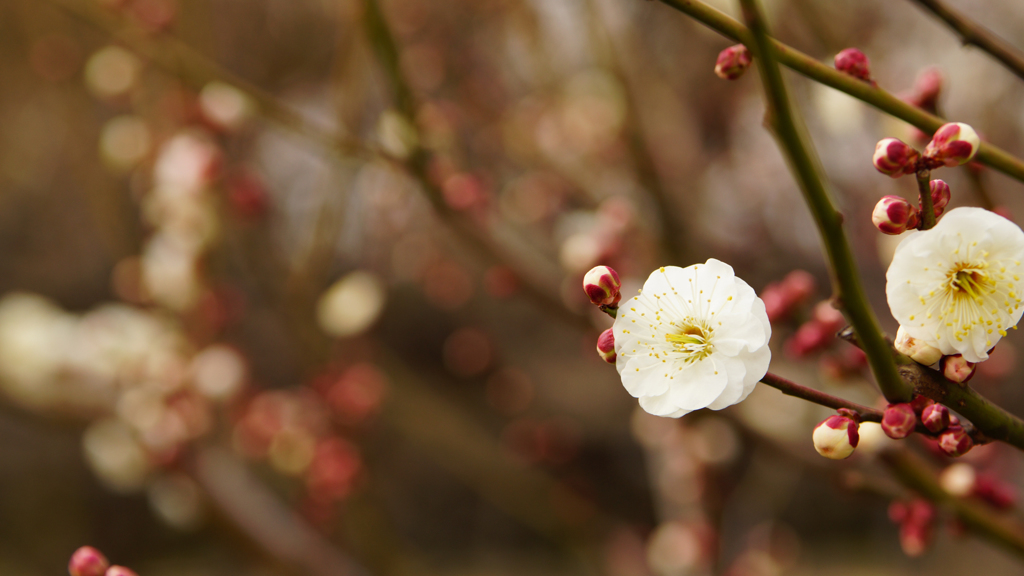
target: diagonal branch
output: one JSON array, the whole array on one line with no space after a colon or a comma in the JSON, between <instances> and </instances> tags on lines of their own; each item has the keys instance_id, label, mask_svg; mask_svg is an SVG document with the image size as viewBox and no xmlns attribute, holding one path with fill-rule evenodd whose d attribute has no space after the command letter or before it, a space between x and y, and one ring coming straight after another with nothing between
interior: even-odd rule
<instances>
[{"instance_id":1,"label":"diagonal branch","mask_svg":"<svg viewBox=\"0 0 1024 576\"><path fill-rule=\"evenodd\" d=\"M1007 68L1020 78L1024 79L1024 55L1019 50L991 31L947 6L940 0L912 0L946 23L961 39L964 45L973 45L986 52L998 60Z\"/></svg>"}]
</instances>

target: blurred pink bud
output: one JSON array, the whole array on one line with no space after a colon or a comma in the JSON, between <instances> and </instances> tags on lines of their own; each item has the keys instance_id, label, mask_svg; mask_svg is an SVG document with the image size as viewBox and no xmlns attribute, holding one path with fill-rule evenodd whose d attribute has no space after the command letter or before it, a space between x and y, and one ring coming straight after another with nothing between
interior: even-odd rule
<instances>
[{"instance_id":1,"label":"blurred pink bud","mask_svg":"<svg viewBox=\"0 0 1024 576\"><path fill-rule=\"evenodd\" d=\"M725 49L721 51L717 58L715 68L715 74L723 79L730 80L734 80L740 77L750 66L752 62L752 58L749 50L743 44L738 44Z\"/></svg>"},{"instance_id":2,"label":"blurred pink bud","mask_svg":"<svg viewBox=\"0 0 1024 576\"><path fill-rule=\"evenodd\" d=\"M838 53L835 57L835 68L839 71L865 81L871 81L869 60L864 53L855 48L847 48Z\"/></svg>"},{"instance_id":3,"label":"blurred pink bud","mask_svg":"<svg viewBox=\"0 0 1024 576\"><path fill-rule=\"evenodd\" d=\"M616 361L616 356L613 329L609 328L601 333L598 339L596 348L599 355L604 361L614 365Z\"/></svg>"},{"instance_id":4,"label":"blurred pink bud","mask_svg":"<svg viewBox=\"0 0 1024 576\"><path fill-rule=\"evenodd\" d=\"M907 356L916 362L927 366L931 366L940 360L942 356L941 351L937 348L926 343L922 340L914 338L900 325L894 342L894 346L898 352Z\"/></svg>"},{"instance_id":5,"label":"blurred pink bud","mask_svg":"<svg viewBox=\"0 0 1024 576\"><path fill-rule=\"evenodd\" d=\"M888 195L881 198L872 212L872 223L882 232L889 235L897 235L916 227L918 222L918 211L910 202L899 196Z\"/></svg>"},{"instance_id":6,"label":"blurred pink bud","mask_svg":"<svg viewBox=\"0 0 1024 576\"><path fill-rule=\"evenodd\" d=\"M853 419L845 416L833 415L820 423L814 430L812 438L815 449L821 455L831 459L844 459L851 456L859 442L858 425Z\"/></svg>"},{"instance_id":7,"label":"blurred pink bud","mask_svg":"<svg viewBox=\"0 0 1024 576\"><path fill-rule=\"evenodd\" d=\"M881 426L886 435L894 439L900 439L905 438L914 432L917 422L917 418L912 407L909 403L890 404L885 410L881 422Z\"/></svg>"},{"instance_id":8,"label":"blurred pink bud","mask_svg":"<svg viewBox=\"0 0 1024 576\"><path fill-rule=\"evenodd\" d=\"M914 173L919 155L915 149L900 140L893 138L885 138L877 143L873 158L873 164L878 171L894 178L904 175Z\"/></svg>"},{"instance_id":9,"label":"blurred pink bud","mask_svg":"<svg viewBox=\"0 0 1024 576\"><path fill-rule=\"evenodd\" d=\"M967 453L973 446L973 441L960 425L951 425L945 431L940 434L938 441L939 448L947 455L953 457L957 457Z\"/></svg>"},{"instance_id":10,"label":"blurred pink bud","mask_svg":"<svg viewBox=\"0 0 1024 576\"><path fill-rule=\"evenodd\" d=\"M786 353L795 358L802 358L827 346L834 339L834 331L829 330L827 326L812 320L801 325L793 336L788 339L785 344Z\"/></svg>"},{"instance_id":11,"label":"blurred pink bud","mask_svg":"<svg viewBox=\"0 0 1024 576\"><path fill-rule=\"evenodd\" d=\"M931 504L923 500L915 500L906 505L906 511L900 523L900 544L905 554L912 557L920 556L926 550L932 539L935 510Z\"/></svg>"},{"instance_id":12,"label":"blurred pink bud","mask_svg":"<svg viewBox=\"0 0 1024 576\"><path fill-rule=\"evenodd\" d=\"M950 187L942 180L937 179L930 182L930 189L935 216L937 217L941 215L951 199L951 194Z\"/></svg>"},{"instance_id":13,"label":"blurred pink bud","mask_svg":"<svg viewBox=\"0 0 1024 576\"><path fill-rule=\"evenodd\" d=\"M138 574L132 570L128 568L122 566L114 565L109 568L106 572L104 576L138 576Z\"/></svg>"},{"instance_id":14,"label":"blurred pink bud","mask_svg":"<svg viewBox=\"0 0 1024 576\"><path fill-rule=\"evenodd\" d=\"M941 361L940 367L943 374L948 380L958 383L964 383L970 380L973 376L975 372L975 364L964 359L962 355L955 355L944 356Z\"/></svg>"},{"instance_id":15,"label":"blurred pink bud","mask_svg":"<svg viewBox=\"0 0 1024 576\"><path fill-rule=\"evenodd\" d=\"M922 395L915 395L910 403L915 412L919 416L923 415L923 410L935 403L932 399Z\"/></svg>"},{"instance_id":16,"label":"blurred pink bud","mask_svg":"<svg viewBox=\"0 0 1024 576\"><path fill-rule=\"evenodd\" d=\"M109 562L105 556L98 550L90 546L82 546L73 553L69 562L68 569L70 576L102 576L109 566Z\"/></svg>"},{"instance_id":17,"label":"blurred pink bud","mask_svg":"<svg viewBox=\"0 0 1024 576\"><path fill-rule=\"evenodd\" d=\"M972 160L980 145L980 138L972 127L963 123L947 123L938 129L924 151L924 160L933 167L943 166L957 166Z\"/></svg>"},{"instance_id":18,"label":"blurred pink bud","mask_svg":"<svg viewBox=\"0 0 1024 576\"><path fill-rule=\"evenodd\" d=\"M944 81L944 77L939 69L934 67L929 67L922 71L918 76L915 82L914 91L915 92L912 103L921 108L934 113L937 109L938 99L941 93Z\"/></svg>"},{"instance_id":19,"label":"blurred pink bud","mask_svg":"<svg viewBox=\"0 0 1024 576\"><path fill-rule=\"evenodd\" d=\"M615 270L606 266L597 266L585 274L583 281L583 288L594 305L601 306L613 306L617 305L621 297L620 291L621 283L619 276Z\"/></svg>"},{"instance_id":20,"label":"blurred pink bud","mask_svg":"<svg viewBox=\"0 0 1024 576\"><path fill-rule=\"evenodd\" d=\"M813 292L815 288L816 282L813 275L803 270L798 269L792 271L782 280L781 287L785 295L791 306L798 304L806 300Z\"/></svg>"},{"instance_id":21,"label":"blurred pink bud","mask_svg":"<svg viewBox=\"0 0 1024 576\"><path fill-rule=\"evenodd\" d=\"M973 494L998 509L1009 509L1015 506L1017 499L1016 492L1013 486L988 475L978 475L975 482Z\"/></svg>"},{"instance_id":22,"label":"blurred pink bud","mask_svg":"<svg viewBox=\"0 0 1024 576\"><path fill-rule=\"evenodd\" d=\"M947 428L950 424L950 415L947 407L940 404L931 404L922 411L921 418L922 423L930 432L937 433Z\"/></svg>"},{"instance_id":23,"label":"blurred pink bud","mask_svg":"<svg viewBox=\"0 0 1024 576\"><path fill-rule=\"evenodd\" d=\"M814 306L812 315L813 320L821 324L828 331L834 334L846 325L846 320L842 313L838 309L834 307L831 301L827 300L823 300Z\"/></svg>"}]
</instances>

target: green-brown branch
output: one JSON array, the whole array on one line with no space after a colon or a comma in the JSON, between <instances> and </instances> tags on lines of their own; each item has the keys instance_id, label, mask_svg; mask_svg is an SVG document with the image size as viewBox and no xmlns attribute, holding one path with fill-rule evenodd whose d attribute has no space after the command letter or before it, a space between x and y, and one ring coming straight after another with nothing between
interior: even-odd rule
<instances>
[{"instance_id":1,"label":"green-brown branch","mask_svg":"<svg viewBox=\"0 0 1024 576\"><path fill-rule=\"evenodd\" d=\"M994 33L947 6L939 0L913 0L918 4L938 17L954 30L961 39L964 45L973 45L986 52L998 60L1007 68L1020 78L1024 79L1024 54Z\"/></svg>"}]
</instances>

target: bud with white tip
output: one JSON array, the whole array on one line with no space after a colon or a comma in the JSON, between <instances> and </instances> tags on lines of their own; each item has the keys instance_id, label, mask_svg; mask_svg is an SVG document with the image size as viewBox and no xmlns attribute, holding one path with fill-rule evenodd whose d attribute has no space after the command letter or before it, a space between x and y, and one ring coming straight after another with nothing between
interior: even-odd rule
<instances>
[{"instance_id":1,"label":"bud with white tip","mask_svg":"<svg viewBox=\"0 0 1024 576\"><path fill-rule=\"evenodd\" d=\"M966 497L971 495L974 491L977 478L977 474L975 468L970 464L961 462L953 464L944 469L938 478L940 486L948 493L957 497Z\"/></svg>"},{"instance_id":2,"label":"bud with white tip","mask_svg":"<svg viewBox=\"0 0 1024 576\"><path fill-rule=\"evenodd\" d=\"M951 423L949 410L946 406L939 404L931 404L922 411L921 418L922 423L930 432L937 433L947 428Z\"/></svg>"},{"instance_id":3,"label":"bud with white tip","mask_svg":"<svg viewBox=\"0 0 1024 576\"><path fill-rule=\"evenodd\" d=\"M820 454L828 458L838 460L848 458L854 451L859 441L858 424L851 418L837 414L829 417L818 425L813 432L812 438L815 449Z\"/></svg>"},{"instance_id":4,"label":"bud with white tip","mask_svg":"<svg viewBox=\"0 0 1024 576\"><path fill-rule=\"evenodd\" d=\"M90 546L82 546L74 552L69 562L68 571L71 576L103 576L109 566L109 562L105 556L98 550Z\"/></svg>"},{"instance_id":5,"label":"bud with white tip","mask_svg":"<svg viewBox=\"0 0 1024 576\"><path fill-rule=\"evenodd\" d=\"M947 123L938 129L924 151L925 160L934 167L943 166L957 166L972 160L980 146L980 138L972 127L963 123Z\"/></svg>"},{"instance_id":6,"label":"bud with white tip","mask_svg":"<svg viewBox=\"0 0 1024 576\"><path fill-rule=\"evenodd\" d=\"M914 432L917 422L917 418L912 407L909 403L890 404L885 410L881 422L881 426L886 435L894 439L900 439L905 438Z\"/></svg>"},{"instance_id":7,"label":"bud with white tip","mask_svg":"<svg viewBox=\"0 0 1024 576\"><path fill-rule=\"evenodd\" d=\"M956 425L951 425L939 436L938 443L939 448L947 455L953 457L957 457L967 453L973 446L973 440L965 431L962 426Z\"/></svg>"},{"instance_id":8,"label":"bud with white tip","mask_svg":"<svg viewBox=\"0 0 1024 576\"><path fill-rule=\"evenodd\" d=\"M923 365L930 366L942 359L942 352L937 348L928 344L922 340L914 338L901 326L898 330L894 343L896 350L912 359L916 362Z\"/></svg>"},{"instance_id":9,"label":"bud with white tip","mask_svg":"<svg viewBox=\"0 0 1024 576\"><path fill-rule=\"evenodd\" d=\"M615 364L617 356L615 350L613 329L610 328L601 333L598 339L596 348L599 355L604 361L611 364Z\"/></svg>"},{"instance_id":10,"label":"bud with white tip","mask_svg":"<svg viewBox=\"0 0 1024 576\"><path fill-rule=\"evenodd\" d=\"M740 77L750 66L752 62L752 58L749 50L742 44L738 44L722 50L717 58L715 68L715 74L723 79L730 80L734 80Z\"/></svg>"},{"instance_id":11,"label":"bud with white tip","mask_svg":"<svg viewBox=\"0 0 1024 576\"><path fill-rule=\"evenodd\" d=\"M916 165L919 155L914 148L895 138L885 138L877 143L873 158L873 164L878 171L894 178L916 172Z\"/></svg>"},{"instance_id":12,"label":"bud with white tip","mask_svg":"<svg viewBox=\"0 0 1024 576\"><path fill-rule=\"evenodd\" d=\"M871 78L869 66L869 61L866 55L856 48L847 48L838 53L835 57L834 61L836 70L855 77L862 80L870 82Z\"/></svg>"},{"instance_id":13,"label":"bud with white tip","mask_svg":"<svg viewBox=\"0 0 1024 576\"><path fill-rule=\"evenodd\" d=\"M872 222L881 232L891 235L897 235L916 227L918 223L918 210L902 197L891 195L880 198L872 213Z\"/></svg>"},{"instance_id":14,"label":"bud with white tip","mask_svg":"<svg viewBox=\"0 0 1024 576\"><path fill-rule=\"evenodd\" d=\"M960 354L943 356L940 367L943 374L948 380L958 383L965 383L972 378L975 372L976 364L968 361Z\"/></svg>"},{"instance_id":15,"label":"bud with white tip","mask_svg":"<svg viewBox=\"0 0 1024 576\"><path fill-rule=\"evenodd\" d=\"M616 306L621 298L621 281L615 269L605 266L596 266L586 273L583 280L583 288L594 305L601 306Z\"/></svg>"}]
</instances>

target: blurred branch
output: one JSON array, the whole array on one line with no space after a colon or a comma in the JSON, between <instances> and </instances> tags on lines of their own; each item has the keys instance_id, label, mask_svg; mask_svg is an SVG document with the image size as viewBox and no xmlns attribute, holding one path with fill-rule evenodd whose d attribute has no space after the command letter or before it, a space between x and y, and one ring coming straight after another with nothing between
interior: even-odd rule
<instances>
[{"instance_id":1,"label":"blurred branch","mask_svg":"<svg viewBox=\"0 0 1024 576\"><path fill-rule=\"evenodd\" d=\"M1020 78L1024 79L1024 54L1004 40L986 28L947 6L941 0L912 0L942 20L960 36L963 45L968 46L973 45L997 59L1007 68Z\"/></svg>"},{"instance_id":2,"label":"blurred branch","mask_svg":"<svg viewBox=\"0 0 1024 576\"><path fill-rule=\"evenodd\" d=\"M989 540L1020 556L1024 556L1024 534L1019 526L1011 522L980 503L955 497L943 490L930 467L925 461L906 449L883 451L879 457L900 482L924 498L950 509L968 527L981 537Z\"/></svg>"},{"instance_id":3,"label":"blurred branch","mask_svg":"<svg viewBox=\"0 0 1024 576\"><path fill-rule=\"evenodd\" d=\"M911 124L931 135L947 121L899 99L885 90L849 75L840 72L799 51L771 38L770 43L774 48L778 62L811 79L860 99L884 112ZM663 3L692 17L726 37L751 47L753 40L750 30L734 19L698 0L659 0ZM1024 161L989 143L983 142L975 159L1024 183Z\"/></svg>"},{"instance_id":4,"label":"blurred branch","mask_svg":"<svg viewBox=\"0 0 1024 576\"><path fill-rule=\"evenodd\" d=\"M830 260L835 295L856 331L880 389L891 402L907 401L911 400L911 390L900 377L888 343L884 338L865 294L851 250L842 228L842 215L833 207L818 169L818 164L812 150L804 142L797 125L798 117L791 108L788 95L776 60L775 47L768 35L766 25L755 0L740 0L744 14L753 32L753 49L765 89L769 122L797 180L816 222Z\"/></svg>"}]
</instances>

